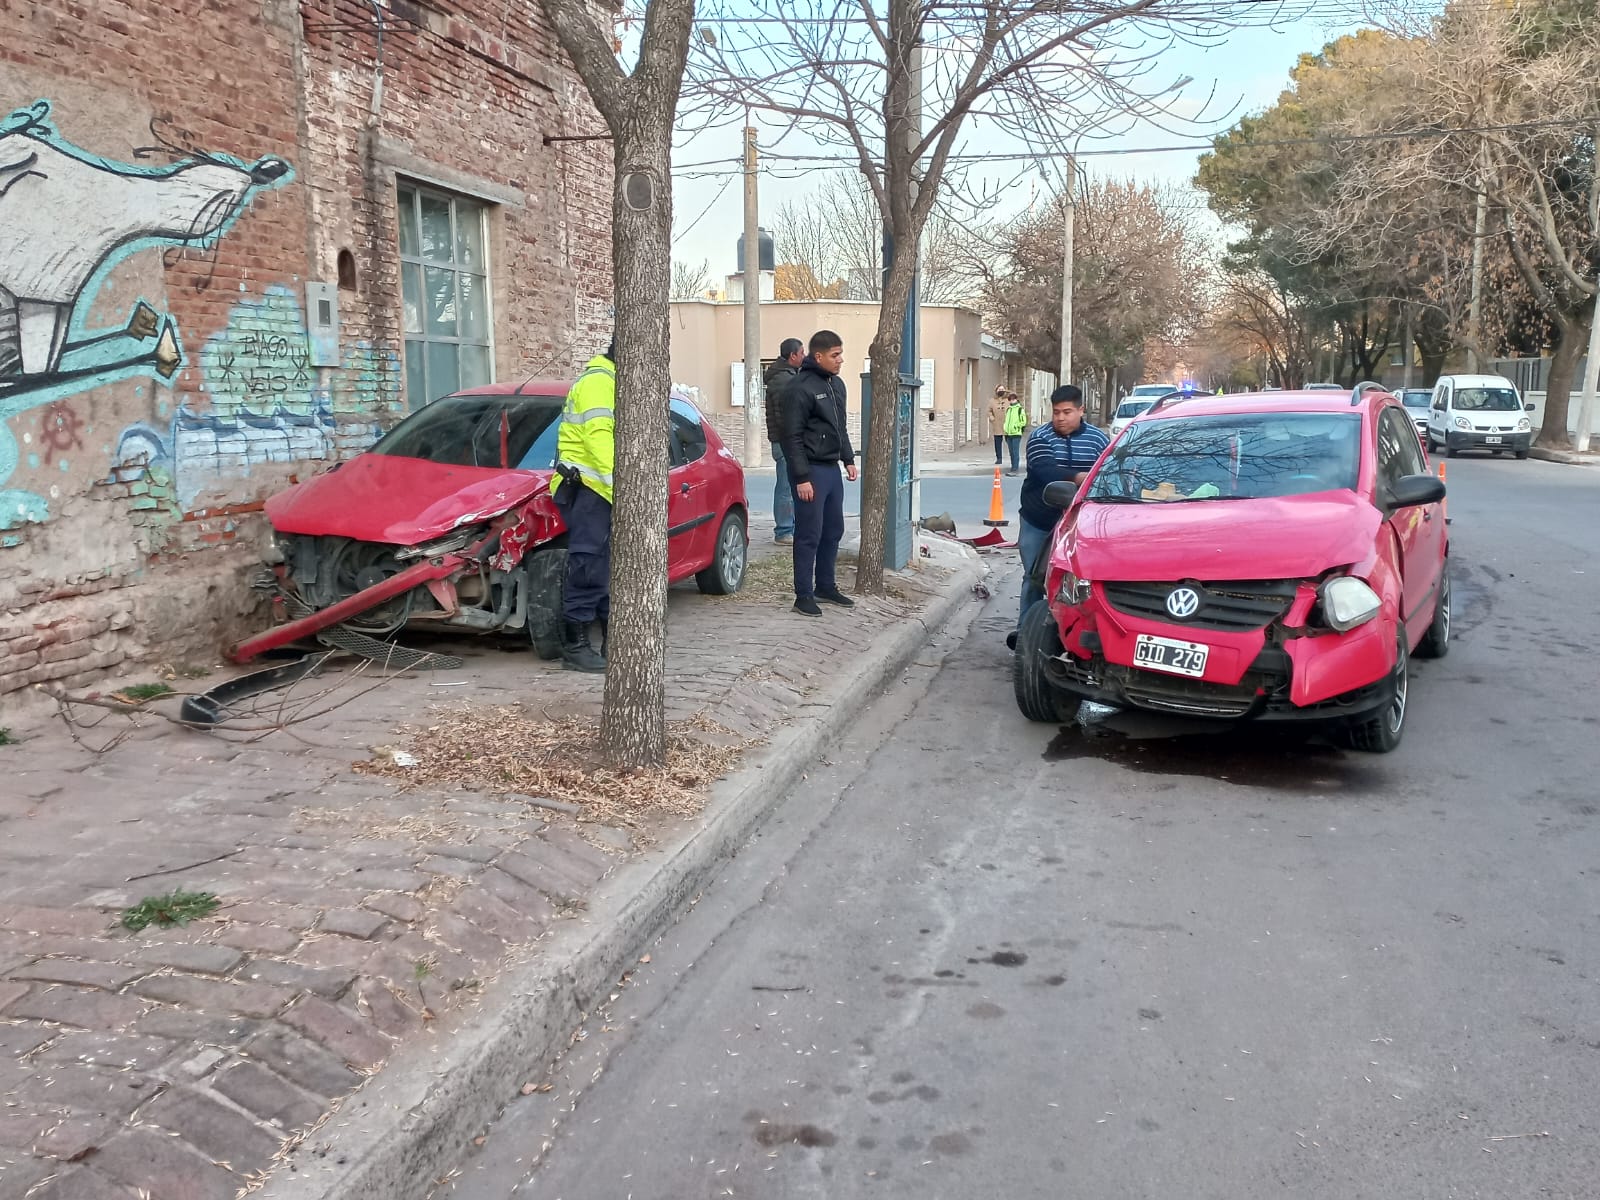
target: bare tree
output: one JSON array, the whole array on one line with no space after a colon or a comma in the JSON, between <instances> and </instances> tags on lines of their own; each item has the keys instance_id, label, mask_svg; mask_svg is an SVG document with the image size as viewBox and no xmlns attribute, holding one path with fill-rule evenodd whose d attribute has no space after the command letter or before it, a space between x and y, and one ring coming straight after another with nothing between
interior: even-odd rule
<instances>
[{"instance_id":1,"label":"bare tree","mask_svg":"<svg viewBox=\"0 0 1600 1200\"><path fill-rule=\"evenodd\" d=\"M637 62L630 74L619 63L607 11L587 0L539 0L610 133L614 159L612 234L617 368L611 630L601 726L601 751L613 763L627 768L660 764L666 760L665 697L665 637L667 558L667 444L662 432L671 385L668 348L671 271L671 137L685 67L694 0L648 0Z\"/></svg>"},{"instance_id":2,"label":"bare tree","mask_svg":"<svg viewBox=\"0 0 1600 1200\"><path fill-rule=\"evenodd\" d=\"M697 267L675 259L672 266L671 299L676 300L702 299L710 288L711 278L708 259L703 259Z\"/></svg>"},{"instance_id":3,"label":"bare tree","mask_svg":"<svg viewBox=\"0 0 1600 1200\"><path fill-rule=\"evenodd\" d=\"M1113 134L1128 116L1165 117L1169 109L1158 97L1171 92L1151 79L1160 52L1177 40L1211 38L1225 31L1228 21L1264 7L1227 0L1204 6L1188 0L761 0L706 0L699 14L705 28L689 64L693 102L710 120L743 121L751 111L809 135L835 162L842 154L866 180L883 227L898 247L916 247L937 204L970 165L979 132L985 145L1010 144L1024 157L1056 153L1093 133ZM886 522L895 452L893 425L875 420L866 451L857 589L882 594ZM915 256L901 252L886 273L877 329L869 351L874 395L895 395L903 326L914 274Z\"/></svg>"}]
</instances>

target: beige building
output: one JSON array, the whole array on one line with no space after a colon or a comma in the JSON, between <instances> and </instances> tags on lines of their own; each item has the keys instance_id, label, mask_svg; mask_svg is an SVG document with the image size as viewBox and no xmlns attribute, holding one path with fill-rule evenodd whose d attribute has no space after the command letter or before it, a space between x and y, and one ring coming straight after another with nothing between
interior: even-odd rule
<instances>
[{"instance_id":1,"label":"beige building","mask_svg":"<svg viewBox=\"0 0 1600 1200\"><path fill-rule=\"evenodd\" d=\"M1027 398L1034 389L1033 372L1019 364L1013 351L983 336L979 313L956 306L922 306L920 338L922 392L919 400L923 422L918 441L922 453L950 452L989 439L987 401L997 383L1005 382ZM741 456L744 449L742 379L744 320L742 304L690 299L671 304L671 366L674 383L689 390L732 450ZM851 438L859 448L861 375L867 368L867 351L876 327L879 308L877 302L823 301L767 301L761 305L761 344L763 373L785 337L807 338L818 329L833 329L844 340Z\"/></svg>"}]
</instances>

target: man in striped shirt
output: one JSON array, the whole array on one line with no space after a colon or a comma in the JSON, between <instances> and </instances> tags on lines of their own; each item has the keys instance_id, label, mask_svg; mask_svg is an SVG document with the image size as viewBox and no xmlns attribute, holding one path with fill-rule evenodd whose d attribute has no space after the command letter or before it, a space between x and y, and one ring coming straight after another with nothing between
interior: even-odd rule
<instances>
[{"instance_id":1,"label":"man in striped shirt","mask_svg":"<svg viewBox=\"0 0 1600 1200\"><path fill-rule=\"evenodd\" d=\"M1021 493L1018 543L1024 574L1019 622L1032 604L1044 598L1041 585L1034 580L1034 570L1040 555L1048 549L1051 534L1062 511L1045 503L1042 493L1048 484L1061 481L1082 482L1109 443L1108 434L1086 422L1081 389L1069 384L1057 388L1051 395L1052 421L1035 429L1026 442L1026 475ZM1007 636L1007 646L1015 650L1016 632Z\"/></svg>"}]
</instances>

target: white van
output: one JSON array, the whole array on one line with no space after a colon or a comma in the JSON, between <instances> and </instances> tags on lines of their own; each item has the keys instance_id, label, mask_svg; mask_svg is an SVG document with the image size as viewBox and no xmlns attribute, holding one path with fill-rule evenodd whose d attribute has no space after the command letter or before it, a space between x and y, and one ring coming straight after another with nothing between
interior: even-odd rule
<instances>
[{"instance_id":1,"label":"white van","mask_svg":"<svg viewBox=\"0 0 1600 1200\"><path fill-rule=\"evenodd\" d=\"M1532 424L1527 414L1535 407L1524 403L1515 385L1504 377L1489 375L1446 375L1439 378L1434 388L1425 437L1428 450L1433 452L1443 445L1447 457L1453 457L1463 449L1485 450L1497 455L1510 450L1519 459L1527 459L1532 438Z\"/></svg>"},{"instance_id":2,"label":"white van","mask_svg":"<svg viewBox=\"0 0 1600 1200\"><path fill-rule=\"evenodd\" d=\"M1158 399L1177 390L1175 385L1163 383L1136 385L1120 402L1114 414L1109 431L1110 436L1115 437L1135 417L1150 409Z\"/></svg>"}]
</instances>

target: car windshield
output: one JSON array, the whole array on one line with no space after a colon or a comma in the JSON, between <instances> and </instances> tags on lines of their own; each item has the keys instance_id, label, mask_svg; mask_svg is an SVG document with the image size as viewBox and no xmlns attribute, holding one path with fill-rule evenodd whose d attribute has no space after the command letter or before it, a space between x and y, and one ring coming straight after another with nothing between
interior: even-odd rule
<instances>
[{"instance_id":1,"label":"car windshield","mask_svg":"<svg viewBox=\"0 0 1600 1200\"><path fill-rule=\"evenodd\" d=\"M1453 406L1456 410L1509 412L1521 409L1516 393L1508 388L1458 387L1455 392Z\"/></svg>"},{"instance_id":2,"label":"car windshield","mask_svg":"<svg viewBox=\"0 0 1600 1200\"><path fill-rule=\"evenodd\" d=\"M1178 417L1130 426L1108 455L1091 482L1085 497L1089 502L1122 503L1268 498L1340 489L1354 489L1357 483L1361 426L1360 413L1258 413Z\"/></svg>"},{"instance_id":3,"label":"car windshield","mask_svg":"<svg viewBox=\"0 0 1600 1200\"><path fill-rule=\"evenodd\" d=\"M1155 399L1145 399L1143 400L1125 400L1119 406L1116 412L1116 419L1130 419L1148 410L1155 403Z\"/></svg>"},{"instance_id":4,"label":"car windshield","mask_svg":"<svg viewBox=\"0 0 1600 1200\"><path fill-rule=\"evenodd\" d=\"M555 396L494 394L490 395L460 395L443 398L416 412L382 438L370 451L375 454L422 459L443 465L535 470L552 468L555 456L557 432L564 399Z\"/></svg>"},{"instance_id":5,"label":"car windshield","mask_svg":"<svg viewBox=\"0 0 1600 1200\"><path fill-rule=\"evenodd\" d=\"M1425 389L1419 390L1407 390L1403 392L1402 397L1403 403L1407 408L1426 409L1430 406L1432 391Z\"/></svg>"},{"instance_id":6,"label":"car windshield","mask_svg":"<svg viewBox=\"0 0 1600 1200\"><path fill-rule=\"evenodd\" d=\"M1133 388L1128 394L1130 398L1147 397L1153 400L1177 390L1174 386L1164 384L1154 384L1150 385L1139 385Z\"/></svg>"}]
</instances>

